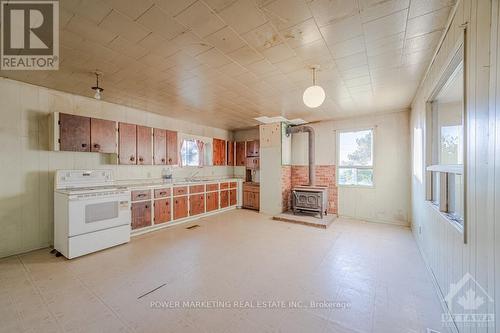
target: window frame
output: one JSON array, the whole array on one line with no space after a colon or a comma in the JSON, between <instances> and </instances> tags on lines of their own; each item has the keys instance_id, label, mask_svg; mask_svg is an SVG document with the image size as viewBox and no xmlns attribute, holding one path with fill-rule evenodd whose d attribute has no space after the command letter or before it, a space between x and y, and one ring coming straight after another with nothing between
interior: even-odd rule
<instances>
[{"instance_id":1,"label":"window frame","mask_svg":"<svg viewBox=\"0 0 500 333\"><path fill-rule=\"evenodd\" d=\"M336 134L336 183L338 187L349 188L353 188L374 189L376 181L375 172L375 155L376 151L375 147L376 135L376 126L369 127L365 127L342 129L335 130ZM371 166L340 166L340 135L343 133L358 132L362 131L371 131L372 135L372 139L371 152L372 162ZM341 184L339 174L340 169L351 169L372 170L372 185L348 184Z\"/></svg>"},{"instance_id":2,"label":"window frame","mask_svg":"<svg viewBox=\"0 0 500 333\"><path fill-rule=\"evenodd\" d=\"M464 27L461 36L450 53L439 79L426 100L425 125L425 155L424 153L425 163L424 175L425 183L425 200L427 204L438 212L455 230L463 235L463 242L467 245L467 143L468 139L467 130L467 116L468 112L467 103L467 69L466 44L466 27ZM436 152L432 142L435 129L433 128L434 116L434 103L438 95L448 82L459 66L462 66L463 74L463 85L462 114L463 147L462 158L463 164L455 165L435 164L436 158L439 158L440 152ZM463 215L461 220L449 210L450 205L449 184L450 175L462 175L463 187ZM437 174L439 178L439 203L434 202L436 194L433 189L433 184Z\"/></svg>"}]
</instances>

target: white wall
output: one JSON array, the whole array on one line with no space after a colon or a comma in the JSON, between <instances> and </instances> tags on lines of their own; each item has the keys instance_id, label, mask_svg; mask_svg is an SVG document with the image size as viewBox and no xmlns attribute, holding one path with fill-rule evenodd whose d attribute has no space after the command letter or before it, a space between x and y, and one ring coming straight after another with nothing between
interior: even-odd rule
<instances>
[{"instance_id":1,"label":"white wall","mask_svg":"<svg viewBox=\"0 0 500 333\"><path fill-rule=\"evenodd\" d=\"M360 117L336 121L328 121L310 124L315 129L316 165L336 165L337 155L336 134L338 130L350 130L374 128L374 180L375 186L371 188L353 187L339 187L338 191L339 209L339 215L368 221L390 223L404 225L409 225L410 184L409 179L410 144L409 139L409 111L403 111L386 114ZM308 146L306 133L293 134L292 141L292 165L308 165Z\"/></svg>"},{"instance_id":2,"label":"white wall","mask_svg":"<svg viewBox=\"0 0 500 333\"><path fill-rule=\"evenodd\" d=\"M114 169L116 179L161 178L162 166L124 166L106 164L111 160L104 154L94 153L48 152L48 114L55 111L134 123L154 127L170 129L185 133L230 140L232 133L225 130L198 125L131 108L52 90L7 79L0 78L0 172L0 257L48 246L52 243L53 223L53 177L55 169L102 168ZM197 170L199 176L224 176L233 174L233 167L205 167L203 168L174 168L174 177L185 177Z\"/></svg>"},{"instance_id":3,"label":"white wall","mask_svg":"<svg viewBox=\"0 0 500 333\"><path fill-rule=\"evenodd\" d=\"M500 281L500 255L495 257L495 250L498 254L499 242L494 238L500 236L498 209L493 209L500 206L498 195L500 188L498 181L500 162L493 152L499 152L498 138L488 135L489 131L498 131L500 119L498 113L500 92L497 80L492 80L490 85L490 64L493 71L498 67L498 60L494 57L490 60L490 32L491 6L493 2L493 22L498 22L498 0L488 1L462 0L458 2L456 14L453 20L435 60L426 78L422 83L412 104L411 120L412 142L412 173L411 180L412 202L412 229L421 250L438 286L438 292L443 298L449 293L451 285L458 282L468 273L476 280L478 285L469 280L459 296L463 296L467 290L471 289L483 297L489 307L488 311L481 307L476 313L485 313L496 312L496 319L500 314L499 307L494 307L482 293L479 286L499 303L500 299L499 288L494 288ZM462 31L461 26L468 21L467 29L466 60L465 69L467 74L466 91L467 154L466 163L467 174L466 187L466 225L467 243L464 243L464 236L454 227L431 205L425 201L425 164L426 148L424 142L426 130L426 102L434 89L457 43L461 39ZM498 325L494 322L492 327L471 328L459 325L458 332L498 332ZM498 36L495 23L492 40L495 44L491 51L498 56ZM464 309L452 304L452 313L464 313ZM489 96L490 87L497 95ZM492 71L493 77L497 77L497 73ZM487 106L491 101L491 109Z\"/></svg>"}]
</instances>

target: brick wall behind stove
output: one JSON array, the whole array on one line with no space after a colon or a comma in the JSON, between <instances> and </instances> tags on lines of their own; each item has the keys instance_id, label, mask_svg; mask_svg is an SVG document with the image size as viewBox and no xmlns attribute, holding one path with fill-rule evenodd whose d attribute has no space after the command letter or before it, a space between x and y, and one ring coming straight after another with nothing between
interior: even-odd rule
<instances>
[{"instance_id":1,"label":"brick wall behind stove","mask_svg":"<svg viewBox=\"0 0 500 333\"><path fill-rule=\"evenodd\" d=\"M291 209L291 190L292 186L291 171L292 167L288 165L284 165L283 167L282 165L281 181L282 197L282 208L283 212L287 211Z\"/></svg>"},{"instance_id":2,"label":"brick wall behind stove","mask_svg":"<svg viewBox=\"0 0 500 333\"><path fill-rule=\"evenodd\" d=\"M338 208L338 192L336 182L336 169L335 165L317 165L315 168L316 181L316 185L320 185L327 186L329 195L328 201L329 205L328 212L334 214L338 213L337 206ZM309 184L308 166L303 166L295 165L291 167L291 187L299 185L305 185ZM291 196L288 196L288 203L289 201L288 207L291 207Z\"/></svg>"}]
</instances>

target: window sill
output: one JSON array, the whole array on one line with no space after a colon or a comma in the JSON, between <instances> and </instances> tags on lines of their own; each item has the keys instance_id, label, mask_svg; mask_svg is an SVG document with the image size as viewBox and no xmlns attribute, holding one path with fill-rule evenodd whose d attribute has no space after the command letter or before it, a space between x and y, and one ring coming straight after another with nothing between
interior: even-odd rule
<instances>
[{"instance_id":1,"label":"window sill","mask_svg":"<svg viewBox=\"0 0 500 333\"><path fill-rule=\"evenodd\" d=\"M347 188L351 188L368 189L375 189L375 186L373 185L351 185L337 184L337 187Z\"/></svg>"},{"instance_id":2,"label":"window sill","mask_svg":"<svg viewBox=\"0 0 500 333\"><path fill-rule=\"evenodd\" d=\"M440 165L433 165L427 166L426 170L429 171L440 172L454 174L458 174L462 175L464 169L463 165L444 165L438 164Z\"/></svg>"},{"instance_id":3,"label":"window sill","mask_svg":"<svg viewBox=\"0 0 500 333\"><path fill-rule=\"evenodd\" d=\"M431 201L426 201L429 206L440 214L447 222L453 226L456 231L463 235L464 233L464 228L463 223L465 222L460 223L458 218L457 218L452 214L440 211L438 205L435 203Z\"/></svg>"}]
</instances>

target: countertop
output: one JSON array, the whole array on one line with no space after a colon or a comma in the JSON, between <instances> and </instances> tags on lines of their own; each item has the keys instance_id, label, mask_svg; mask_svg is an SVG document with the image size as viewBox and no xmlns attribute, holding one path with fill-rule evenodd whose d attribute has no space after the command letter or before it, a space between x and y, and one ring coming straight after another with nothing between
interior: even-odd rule
<instances>
[{"instance_id":1,"label":"countertop","mask_svg":"<svg viewBox=\"0 0 500 333\"><path fill-rule=\"evenodd\" d=\"M202 184L222 182L229 181L244 181L240 178L228 177L230 178L225 178L203 179L190 181L182 180L172 180L166 181L162 179L155 179L147 180L143 179L135 180L121 180L115 181L115 185L124 186L130 189L158 188L162 187L173 186L185 186Z\"/></svg>"}]
</instances>

